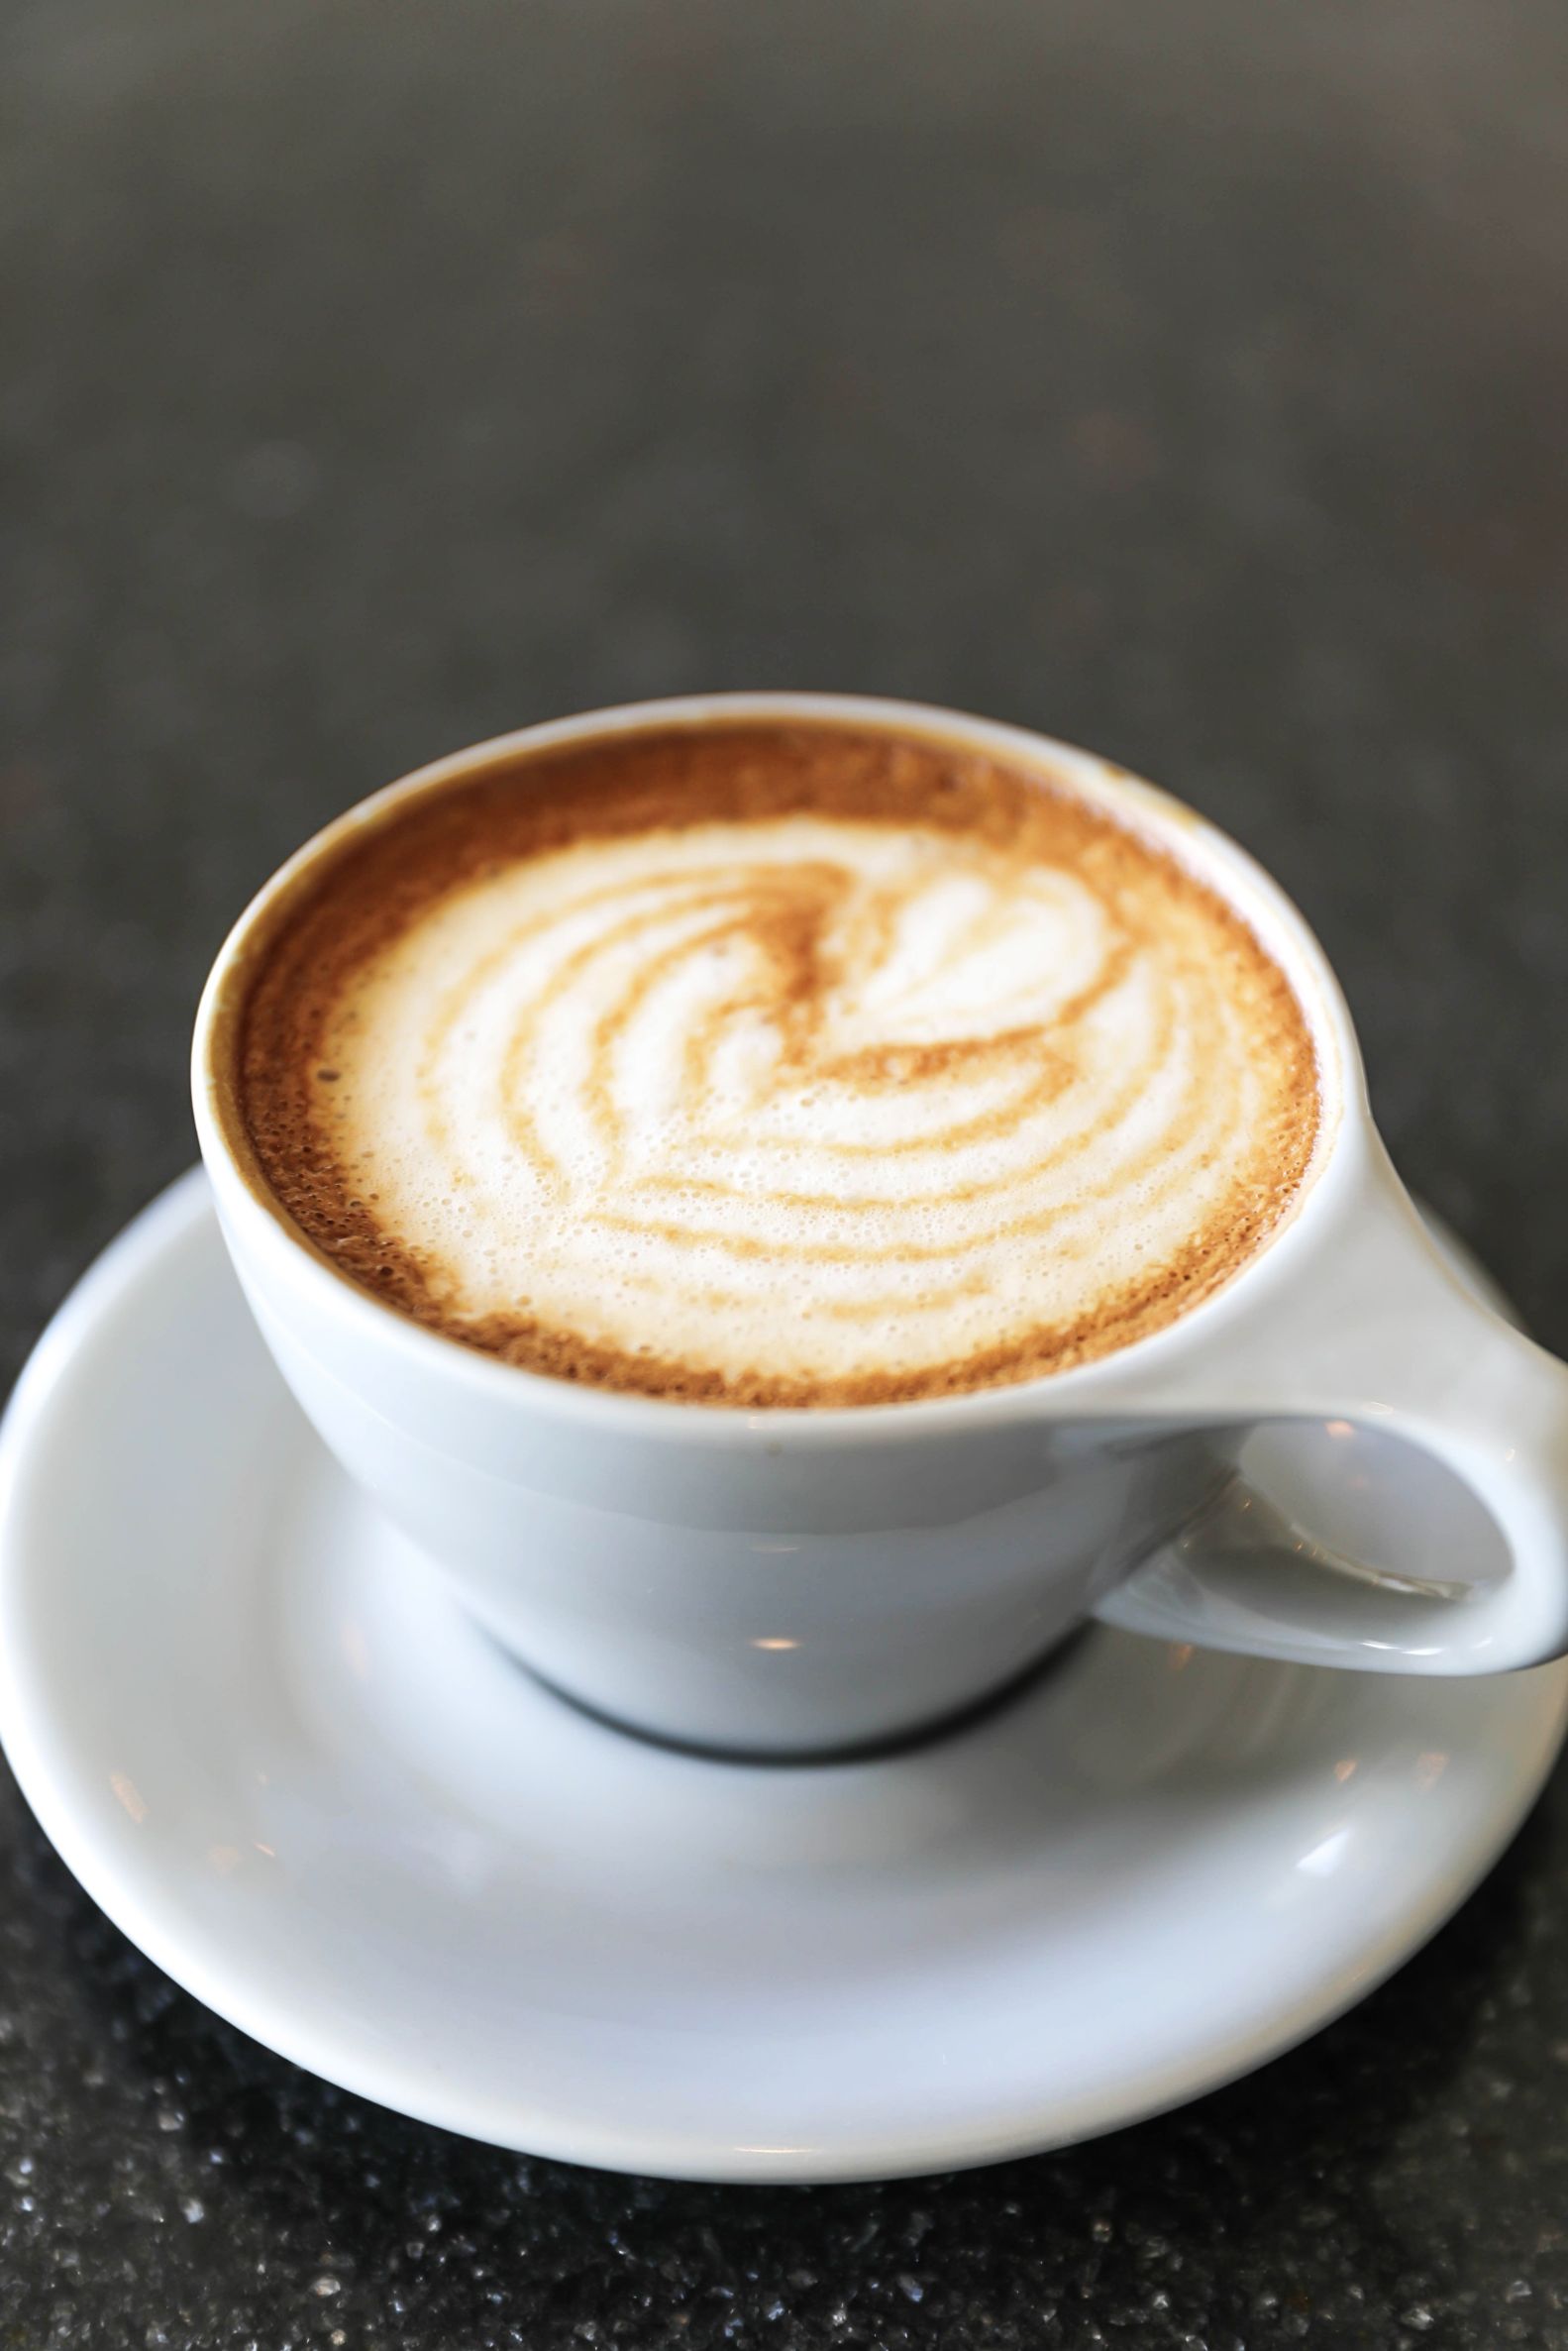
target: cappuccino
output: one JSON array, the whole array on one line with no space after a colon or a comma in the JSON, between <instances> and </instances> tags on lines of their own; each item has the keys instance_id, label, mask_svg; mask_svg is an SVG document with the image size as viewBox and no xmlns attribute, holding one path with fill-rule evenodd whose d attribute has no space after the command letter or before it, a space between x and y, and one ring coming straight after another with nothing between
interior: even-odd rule
<instances>
[{"instance_id":1,"label":"cappuccino","mask_svg":"<svg viewBox=\"0 0 1568 2351\"><path fill-rule=\"evenodd\" d=\"M652 1396L744 1407L876 1404L1009 1384L1096 1358L1161 1329L1225 1282L1264 1245L1308 1179L1320 1118L1312 1027L1290 985L1239 911L1156 836L1046 769L909 731L735 719L649 728L532 749L401 801L309 865L240 975L234 1097L261 1177L288 1219L347 1275L419 1324L537 1372Z\"/></svg>"}]
</instances>

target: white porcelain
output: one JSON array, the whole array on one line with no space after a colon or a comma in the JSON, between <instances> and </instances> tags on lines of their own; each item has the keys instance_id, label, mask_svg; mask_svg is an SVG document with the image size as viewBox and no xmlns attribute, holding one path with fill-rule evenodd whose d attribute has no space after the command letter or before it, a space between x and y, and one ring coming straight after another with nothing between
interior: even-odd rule
<instances>
[{"instance_id":1,"label":"white porcelain","mask_svg":"<svg viewBox=\"0 0 1568 2351\"><path fill-rule=\"evenodd\" d=\"M543 1675L599 1711L662 1735L730 1750L788 1753L871 1743L969 1704L1049 1649L1086 1616L1240 1653L1443 1675L1525 1666L1568 1649L1568 1372L1467 1293L1427 1239L1372 1126L1353 1030L1331 971L1299 914L1243 851L1163 794L1083 753L1008 728L900 704L767 694L648 705L560 722L442 761L350 812L284 868L244 916L219 957L198 1017L194 1066L197 1124L227 1242L268 1347L325 1443L396 1526L448 1571L474 1616ZM1328 1136L1319 1172L1296 1214L1258 1260L1177 1324L1091 1365L1019 1387L889 1408L746 1413L579 1389L485 1357L418 1328L345 1279L270 1203L225 1088L237 978L275 906L327 849L401 801L439 790L496 756L659 723L734 716L827 717L933 734L1051 769L1160 835L1241 907L1295 983L1318 1035ZM1300 1418L1357 1448L1356 1483L1338 1479L1334 1526L1303 1525L1257 1507L1230 1477L1245 1431ZM1405 1473L1409 1444L1433 1456L1424 1477Z\"/></svg>"},{"instance_id":2,"label":"white porcelain","mask_svg":"<svg viewBox=\"0 0 1568 2351\"><path fill-rule=\"evenodd\" d=\"M976 2163L1095 2134L1199 2093L1295 2042L1372 1987L1450 1913L1514 1831L1558 1747L1568 1703L1568 1667L1463 1682L1322 1672L1091 1631L1028 1692L968 1731L893 1760L784 1768L700 1761L604 1730L530 1682L467 1618L423 1560L366 1507L292 1406L240 1301L199 1175L156 1203L92 1270L38 1348L0 1435L0 1732L23 1787L63 1859L119 1926L199 1998L295 2062L393 2108L501 2145L613 2167L715 2179L830 2180Z\"/></svg>"}]
</instances>

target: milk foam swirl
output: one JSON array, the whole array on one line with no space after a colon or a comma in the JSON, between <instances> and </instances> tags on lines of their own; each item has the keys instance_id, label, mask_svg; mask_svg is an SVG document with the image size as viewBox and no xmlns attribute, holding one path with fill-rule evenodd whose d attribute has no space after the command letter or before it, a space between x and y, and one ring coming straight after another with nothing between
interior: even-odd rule
<instances>
[{"instance_id":1,"label":"milk foam swirl","mask_svg":"<svg viewBox=\"0 0 1568 2351\"><path fill-rule=\"evenodd\" d=\"M582 841L470 877L426 906L361 968L321 1029L311 1111L350 1186L412 1258L441 1318L530 1361L529 1334L555 1334L620 1367L612 1384L682 1387L672 1363L724 1390L825 1400L1012 1376L1132 1336L1152 1301L1201 1293L1277 1214L1285 1194L1281 1137L1300 1125L1300 1071L1279 1041L1280 976L1219 906L1152 851L1097 873L1092 861L1017 856L979 835L801 810L744 822L703 821Z\"/></svg>"}]
</instances>

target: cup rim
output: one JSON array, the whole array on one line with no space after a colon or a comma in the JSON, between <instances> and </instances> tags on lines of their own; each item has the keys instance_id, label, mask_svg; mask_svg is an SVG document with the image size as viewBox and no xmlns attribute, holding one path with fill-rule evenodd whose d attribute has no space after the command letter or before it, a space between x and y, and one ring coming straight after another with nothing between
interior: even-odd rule
<instances>
[{"instance_id":1,"label":"cup rim","mask_svg":"<svg viewBox=\"0 0 1568 2351\"><path fill-rule=\"evenodd\" d=\"M495 1400L528 1401L563 1417L668 1437L802 1433L827 1438L957 1419L1038 1417L1042 1398L1075 1406L1132 1373L1161 1375L1167 1356L1234 1312L1269 1269L1281 1270L1307 1243L1343 1185L1350 1137L1370 1138L1364 1073L1348 1006L1325 952L1295 904L1262 865L1231 836L1170 793L1107 758L1030 728L915 700L795 690L749 690L654 698L569 714L486 738L425 764L359 801L312 834L253 895L219 948L197 1004L191 1061L193 1108L202 1154L224 1207L243 1200L282 1265L319 1287L373 1339ZM273 925L314 869L403 805L460 784L478 770L573 742L669 728L769 719L859 727L958 744L1047 772L1153 837L1226 897L1283 968L1311 1026L1319 1073L1320 1119L1313 1158L1296 1200L1264 1244L1213 1291L1167 1325L1088 1362L990 1387L886 1403L753 1406L652 1396L558 1378L486 1353L412 1319L357 1283L293 1222L268 1185L244 1126L237 1082L227 1062L246 995L246 980Z\"/></svg>"}]
</instances>

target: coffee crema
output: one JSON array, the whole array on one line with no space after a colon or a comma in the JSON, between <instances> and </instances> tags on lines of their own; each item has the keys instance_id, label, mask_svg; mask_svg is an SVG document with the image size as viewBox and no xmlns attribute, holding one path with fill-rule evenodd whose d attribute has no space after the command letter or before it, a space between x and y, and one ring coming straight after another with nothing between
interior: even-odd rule
<instances>
[{"instance_id":1,"label":"coffee crema","mask_svg":"<svg viewBox=\"0 0 1568 2351\"><path fill-rule=\"evenodd\" d=\"M1172 1322L1254 1255L1299 1194L1313 1157L1320 1094L1311 1030L1292 988L1238 911L1155 839L1050 773L934 737L833 723L733 721L659 727L529 751L395 805L310 867L240 981L237 1107L275 1201L336 1267L420 1324L537 1372L646 1395L751 1408L886 1403L1008 1384L1099 1357Z\"/></svg>"}]
</instances>

